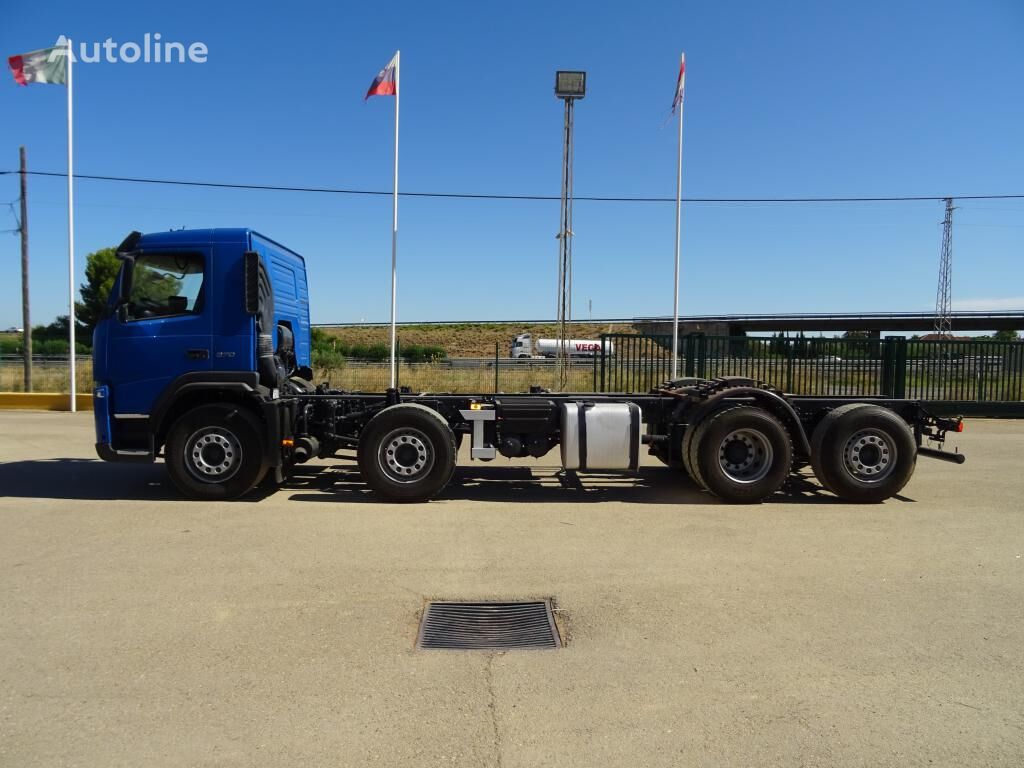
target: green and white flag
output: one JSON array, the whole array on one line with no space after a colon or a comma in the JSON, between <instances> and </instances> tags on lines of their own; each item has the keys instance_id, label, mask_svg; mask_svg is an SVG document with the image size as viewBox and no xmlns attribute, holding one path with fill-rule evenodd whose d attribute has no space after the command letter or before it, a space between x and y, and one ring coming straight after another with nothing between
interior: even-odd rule
<instances>
[{"instance_id":1,"label":"green and white flag","mask_svg":"<svg viewBox=\"0 0 1024 768\"><path fill-rule=\"evenodd\" d=\"M16 82L21 85L27 85L35 83L67 85L67 68L66 64L67 48L62 46L38 50L18 55L10 56L8 62Z\"/></svg>"}]
</instances>

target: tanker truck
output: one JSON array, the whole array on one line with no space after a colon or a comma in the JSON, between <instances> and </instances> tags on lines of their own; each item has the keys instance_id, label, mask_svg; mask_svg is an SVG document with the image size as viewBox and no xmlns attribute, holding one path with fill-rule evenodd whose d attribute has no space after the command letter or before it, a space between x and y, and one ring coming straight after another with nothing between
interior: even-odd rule
<instances>
[{"instance_id":1,"label":"tanker truck","mask_svg":"<svg viewBox=\"0 0 1024 768\"><path fill-rule=\"evenodd\" d=\"M517 335L512 342L510 357L515 359L526 358L554 358L558 355L559 343L557 339L533 339L531 334L526 333ZM591 339L571 339L563 342L563 347L567 355L571 357L592 357L602 352L602 341ZM607 354L614 355L614 344L610 342L604 342L608 345Z\"/></svg>"}]
</instances>

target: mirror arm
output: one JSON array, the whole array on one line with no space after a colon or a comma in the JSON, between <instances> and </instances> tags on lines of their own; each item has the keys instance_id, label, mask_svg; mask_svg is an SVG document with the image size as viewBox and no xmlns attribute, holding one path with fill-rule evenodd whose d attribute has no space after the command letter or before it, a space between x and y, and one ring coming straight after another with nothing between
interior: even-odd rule
<instances>
[{"instance_id":1,"label":"mirror arm","mask_svg":"<svg viewBox=\"0 0 1024 768\"><path fill-rule=\"evenodd\" d=\"M115 308L118 309L127 304L130 296L131 285L137 251L127 252L118 251L116 255L123 263L121 273L119 277L119 291L115 304Z\"/></svg>"}]
</instances>

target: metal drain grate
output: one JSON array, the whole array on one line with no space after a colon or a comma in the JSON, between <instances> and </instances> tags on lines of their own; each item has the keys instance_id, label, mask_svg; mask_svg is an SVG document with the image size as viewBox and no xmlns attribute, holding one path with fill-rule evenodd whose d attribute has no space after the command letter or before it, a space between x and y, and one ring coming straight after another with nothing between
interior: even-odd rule
<instances>
[{"instance_id":1,"label":"metal drain grate","mask_svg":"<svg viewBox=\"0 0 1024 768\"><path fill-rule=\"evenodd\" d=\"M420 627L416 648L429 649L477 650L486 649L506 650L525 649L555 649L561 646L549 600L521 602L432 602L427 604Z\"/></svg>"}]
</instances>

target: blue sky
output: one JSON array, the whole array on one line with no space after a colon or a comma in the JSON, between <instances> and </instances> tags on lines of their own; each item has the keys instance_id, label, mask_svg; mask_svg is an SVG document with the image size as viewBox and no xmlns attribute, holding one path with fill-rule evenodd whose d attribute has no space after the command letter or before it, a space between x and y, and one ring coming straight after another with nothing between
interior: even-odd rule
<instances>
[{"instance_id":1,"label":"blue sky","mask_svg":"<svg viewBox=\"0 0 1024 768\"><path fill-rule=\"evenodd\" d=\"M391 188L392 99L361 97L397 47L402 49L401 188L408 191L559 194L562 110L552 93L553 72L562 67L588 70L588 95L576 109L576 191L582 195L674 195L676 133L667 119L681 49L687 52L684 197L1024 194L1024 5L1016 0L978 2L869 2L661 3L219 3L55 2L12 5L5 10L0 49L5 56L51 45L62 32L81 42L134 41L159 31L164 41L204 42L210 50L206 64L81 64L75 74L76 169L80 173L373 189ZM926 311L934 306L943 205L934 204L684 205L681 312ZM86 252L118 243L127 232L213 226L252 226L304 254L312 277L313 322L384 320L389 315L390 199L144 186L80 180L76 186L76 258L81 283ZM558 203L405 199L400 204L399 320L548 318L555 316ZM576 206L576 317L625 317L671 312L674 204L580 203ZM953 291L960 308L1024 308L1024 201L965 201L955 213ZM16 169L18 145L26 144L32 170L65 170L65 92L57 86L18 87L5 73L0 84L0 170ZM63 180L34 178L29 182L34 320L43 323L66 310L66 202ZM18 237L3 234L0 238L0 328L21 323ZM17 176L0 176L0 204L18 198ZM16 224L1 204L0 230Z\"/></svg>"}]
</instances>

